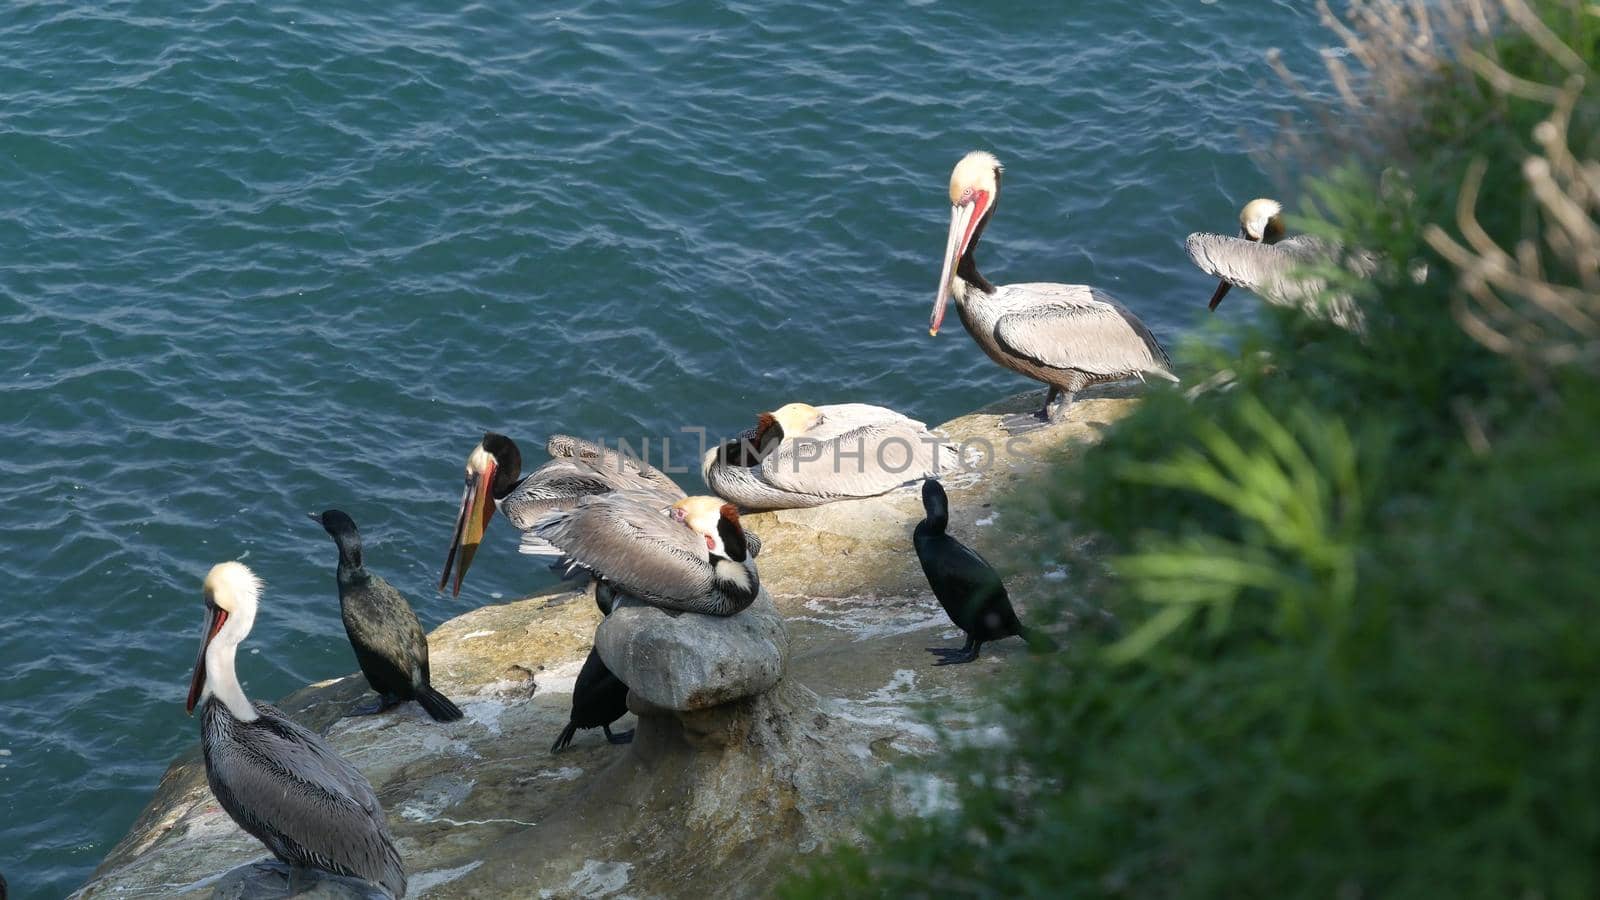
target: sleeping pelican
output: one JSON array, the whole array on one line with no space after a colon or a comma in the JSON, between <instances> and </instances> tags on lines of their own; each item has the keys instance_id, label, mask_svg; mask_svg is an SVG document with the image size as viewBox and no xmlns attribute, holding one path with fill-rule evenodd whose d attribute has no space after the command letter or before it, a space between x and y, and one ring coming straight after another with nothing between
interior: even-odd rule
<instances>
[{"instance_id":1,"label":"sleeping pelican","mask_svg":"<svg viewBox=\"0 0 1600 900\"><path fill-rule=\"evenodd\" d=\"M1150 375L1177 382L1166 353L1146 326L1135 315L1104 292L1088 286L1047 283L993 285L978 272L974 251L997 203L1002 168L998 160L987 152L975 151L966 155L953 169L948 190L952 211L942 272L930 323L930 336L939 333L948 299L953 295L960 320L984 352L1000 365L1050 385L1043 409L1037 415L1014 417L1002 424L1017 432L1059 420L1079 390L1094 384Z\"/></svg>"},{"instance_id":2,"label":"sleeping pelican","mask_svg":"<svg viewBox=\"0 0 1600 900\"><path fill-rule=\"evenodd\" d=\"M742 611L754 600L760 587L751 545L754 536L744 533L736 508L717 497L693 496L665 505L638 494L615 492L581 498L571 509L547 515L535 525L534 532L562 555L561 563L568 571L583 570L618 592L662 608L726 616Z\"/></svg>"},{"instance_id":3,"label":"sleeping pelican","mask_svg":"<svg viewBox=\"0 0 1600 900\"><path fill-rule=\"evenodd\" d=\"M1248 202L1241 212L1239 237L1207 233L1193 233L1186 239L1186 249L1194 264L1206 273L1221 279L1207 307L1214 311L1233 285L1251 290L1274 305L1298 307L1354 331L1361 331L1362 316L1352 297L1344 292L1325 292L1326 280L1314 274L1305 274L1306 268L1343 262L1354 273L1366 278L1376 272L1377 259L1369 253L1344 253L1338 244L1310 235L1286 236L1281 203L1262 197Z\"/></svg>"},{"instance_id":4,"label":"sleeping pelican","mask_svg":"<svg viewBox=\"0 0 1600 900\"><path fill-rule=\"evenodd\" d=\"M841 404L816 407L794 402L760 415L756 427L706 453L701 472L708 487L715 493L749 511L810 507L840 499L877 496L906 483L953 472L959 464L955 448L928 430L925 425L886 408L863 404Z\"/></svg>"},{"instance_id":5,"label":"sleeping pelican","mask_svg":"<svg viewBox=\"0 0 1600 900\"><path fill-rule=\"evenodd\" d=\"M551 512L571 508L579 497L618 491L638 492L661 497L666 504L684 497L684 492L662 472L631 456L571 436L554 435L545 446L552 459L527 476L521 477L521 453L512 438L488 431L467 459L465 488L439 590L444 589L455 569L454 595L459 595L461 584L497 506L505 518L523 534L521 552L545 555L550 547L531 533L534 523Z\"/></svg>"},{"instance_id":6,"label":"sleeping pelican","mask_svg":"<svg viewBox=\"0 0 1600 900\"><path fill-rule=\"evenodd\" d=\"M239 826L262 842L281 861L291 867L290 894L296 893L306 868L381 884L396 899L405 896L407 878L387 827L384 812L368 780L319 736L269 705L252 703L244 693L235 673L235 651L253 627L261 584L249 569L236 561L214 565L204 581L206 621L186 705L190 715L200 705L202 747L208 783L219 804Z\"/></svg>"}]
</instances>

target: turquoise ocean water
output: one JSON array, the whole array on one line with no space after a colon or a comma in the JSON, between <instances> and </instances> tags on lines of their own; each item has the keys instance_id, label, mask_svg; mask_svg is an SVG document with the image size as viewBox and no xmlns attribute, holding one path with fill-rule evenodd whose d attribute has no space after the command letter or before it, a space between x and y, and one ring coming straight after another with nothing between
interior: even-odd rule
<instances>
[{"instance_id":1,"label":"turquoise ocean water","mask_svg":"<svg viewBox=\"0 0 1600 900\"><path fill-rule=\"evenodd\" d=\"M530 457L549 431L640 439L692 424L725 434L787 400L877 402L935 423L1030 384L986 361L957 323L933 340L925 334L948 214L948 169L969 148L993 149L1010 169L982 262L995 281L1088 281L1119 295L1170 345L1203 322L1211 284L1187 265L1180 241L1196 228L1231 230L1238 203L1276 186L1249 153L1268 142L1291 103L1262 60L1272 46L1307 73L1328 41L1308 0L1148 0L1142 3L519 3L485 0L442 14L433 5L342 1L319 4L14 3L0 17L0 597L0 865L17 897L58 897L80 883L140 811L170 759L198 738L181 707L199 630L199 580L212 562L241 557L267 581L262 613L239 668L249 694L266 699L355 668L337 613L331 542L304 513L339 505L363 526L369 563L408 593L426 624L548 583L496 525L459 600L434 593L467 452L486 426L520 437ZM1222 310L1248 316L1248 295Z\"/></svg>"}]
</instances>

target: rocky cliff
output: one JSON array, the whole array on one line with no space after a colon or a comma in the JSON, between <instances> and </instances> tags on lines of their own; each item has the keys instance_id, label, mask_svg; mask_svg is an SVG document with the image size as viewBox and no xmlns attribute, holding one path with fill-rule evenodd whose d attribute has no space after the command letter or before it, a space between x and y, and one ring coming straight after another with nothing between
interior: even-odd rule
<instances>
[{"instance_id":1,"label":"rocky cliff","mask_svg":"<svg viewBox=\"0 0 1600 900\"><path fill-rule=\"evenodd\" d=\"M882 497L745 517L745 525L765 541L758 563L766 593L749 612L765 617L735 638L763 648L743 687L702 704L703 692L671 686L632 701L639 735L631 746L610 746L597 732L581 731L569 750L553 756L548 749L568 718L573 681L593 641L600 616L584 593L556 593L474 610L441 625L430 637L434 681L465 710L465 720L442 727L410 704L380 717L337 719L365 695L359 674L309 686L283 700L282 709L326 735L370 779L383 802L408 869L412 897L732 897L763 893L787 870L796 856L854 836L861 817L887 807L930 809L940 804L941 785L913 775L895 763L935 751L940 727L974 741L1001 739L976 727L973 687L1026 649L1016 640L990 645L974 665L934 668L926 646L958 646L961 639L928 590L910 544L910 532L922 515L918 491L904 488ZM221 811L207 788L197 748L172 764L143 814L77 897L241 897L261 894L242 867L268 854ZM997 419L1040 402L1035 392L946 423L942 431L965 446L974 469L944 479L952 500L951 532L994 558L1008 541L991 501L1063 443L1087 443L1132 406L1127 389L1112 389L1080 398L1066 424L1034 433L1008 453ZM1021 613L1045 591L1068 590L1066 573L1056 570L1006 578ZM628 653L632 636L604 636L601 655ZM317 892L340 897L346 889L330 882Z\"/></svg>"}]
</instances>

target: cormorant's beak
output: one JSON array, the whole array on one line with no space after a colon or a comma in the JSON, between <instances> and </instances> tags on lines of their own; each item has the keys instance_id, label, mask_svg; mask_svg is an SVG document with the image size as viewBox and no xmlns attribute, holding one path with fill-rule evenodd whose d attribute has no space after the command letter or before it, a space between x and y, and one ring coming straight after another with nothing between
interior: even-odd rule
<instances>
[{"instance_id":1,"label":"cormorant's beak","mask_svg":"<svg viewBox=\"0 0 1600 900\"><path fill-rule=\"evenodd\" d=\"M981 221L989 202L989 194L984 191L976 191L969 202L953 204L947 242L937 294L930 321L929 335L936 336L941 326L950 292L951 279L957 264L968 248L976 224Z\"/></svg>"},{"instance_id":2,"label":"cormorant's beak","mask_svg":"<svg viewBox=\"0 0 1600 900\"><path fill-rule=\"evenodd\" d=\"M453 565L456 572L452 594L458 597L462 582L474 557L487 526L494 513L495 507L492 491L497 465L490 456L477 470L469 469L462 499L443 573L439 585L439 590L444 590L449 581ZM480 447L475 456L483 451Z\"/></svg>"},{"instance_id":3,"label":"cormorant's beak","mask_svg":"<svg viewBox=\"0 0 1600 900\"><path fill-rule=\"evenodd\" d=\"M1209 301L1208 310L1213 312L1231 288L1231 283L1223 279Z\"/></svg>"},{"instance_id":4,"label":"cormorant's beak","mask_svg":"<svg viewBox=\"0 0 1600 900\"><path fill-rule=\"evenodd\" d=\"M206 674L205 665L207 648L228 619L228 613L210 602L206 604L207 616L198 655L192 675L190 688L186 703L186 712L191 715L204 689Z\"/></svg>"}]
</instances>

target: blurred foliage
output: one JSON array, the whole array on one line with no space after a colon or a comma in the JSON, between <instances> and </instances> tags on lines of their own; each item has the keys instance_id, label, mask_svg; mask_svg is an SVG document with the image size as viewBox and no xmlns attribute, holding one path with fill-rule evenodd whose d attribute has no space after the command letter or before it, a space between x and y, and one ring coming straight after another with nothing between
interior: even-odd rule
<instances>
[{"instance_id":1,"label":"blurred foliage","mask_svg":"<svg viewBox=\"0 0 1600 900\"><path fill-rule=\"evenodd\" d=\"M1059 605L1081 614L1064 651L1017 661L993 690L995 713L1013 738L1006 747L950 745L934 771L953 785L951 805L930 816L885 816L869 826L866 846L835 849L785 886L788 898L979 896L1248 897L1600 897L1600 657L1600 381L1582 353L1569 364L1489 346L1460 327L1464 279L1424 238L1429 225L1456 228L1461 187L1475 167L1484 172L1473 223L1502 247L1547 248L1550 224L1522 169L1552 103L1499 88L1467 52L1530 84L1578 86L1567 143L1591 169L1600 132L1600 85L1572 80L1572 59L1552 50L1551 34L1591 68L1600 42L1600 16L1579 3L1534 4L1546 33L1530 27L1510 1L1491 38L1431 47L1436 56L1405 83L1414 114L1398 132L1372 119L1344 138L1343 160L1307 187L1314 214L1292 224L1380 252L1389 264L1372 283L1341 285L1360 296L1367 332L1358 336L1292 310L1268 309L1223 352L1211 344L1187 347L1187 387L1208 371L1230 370L1200 392L1156 391L1101 444L1009 501L1007 526L1042 536L1034 565L1092 541L1072 570L1105 569ZM1591 278L1580 266L1541 269L1551 281Z\"/></svg>"}]
</instances>

